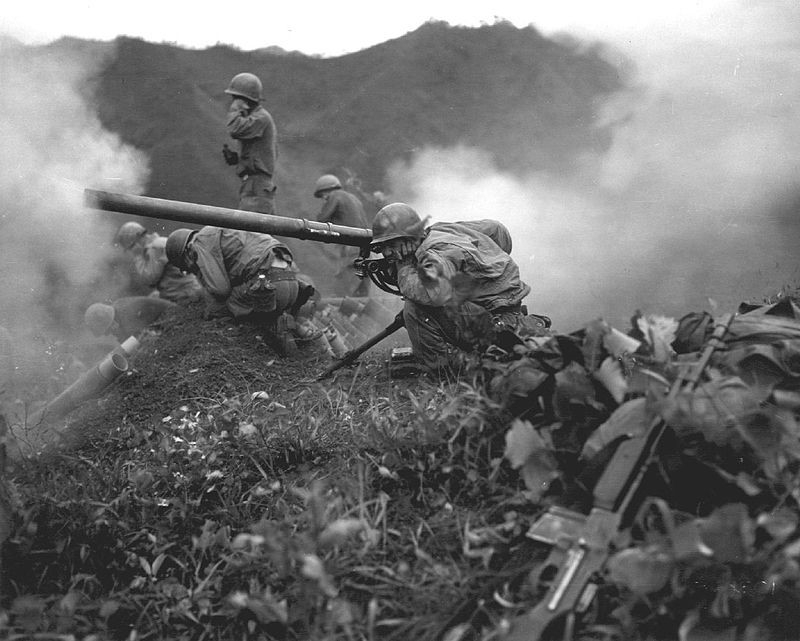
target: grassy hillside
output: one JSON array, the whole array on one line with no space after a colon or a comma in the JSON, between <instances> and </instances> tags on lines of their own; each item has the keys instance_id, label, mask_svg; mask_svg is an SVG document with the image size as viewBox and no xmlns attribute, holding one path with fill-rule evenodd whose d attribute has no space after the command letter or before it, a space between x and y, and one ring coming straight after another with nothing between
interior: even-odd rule
<instances>
[{"instance_id":1,"label":"grassy hillside","mask_svg":"<svg viewBox=\"0 0 800 641\"><path fill-rule=\"evenodd\" d=\"M800 321L774 316L740 316L699 388L665 396L666 386L685 377L688 353L675 360L665 350L670 331L651 324L637 352L611 357L610 328L597 320L575 334L530 338L507 354L501 350L469 358L458 382L389 377L386 343L376 347L357 364L319 382L327 357L310 343L292 360L273 353L258 326L221 319L204 322L192 307L177 309L146 333L131 366L101 397L72 412L57 447L14 465L7 509L14 508L0 565L0 638L22 640L169 641L484 641L504 639L599 641L795 641L800 628L798 376L780 376L771 400L758 406L766 377L744 383L764 366L744 357L731 376L730 356L746 349L767 350L776 335L788 346L800 340ZM592 504L601 508L587 522L590 551L580 568L594 567L583 610L539 636L530 629L552 615L544 607L554 568L565 567L585 532L556 505L585 515ZM670 421L652 462L619 525L605 506L621 487L632 459L629 447L658 425L657 416ZM53 365L67 365L66 355L49 352ZM572 585L589 581L590 574L580 570ZM540 536L558 532L554 549ZM525 536L536 523L540 539Z\"/></svg>"},{"instance_id":2,"label":"grassy hillside","mask_svg":"<svg viewBox=\"0 0 800 641\"><path fill-rule=\"evenodd\" d=\"M592 127L592 112L596 99L620 87L617 72L593 51L584 51L544 38L532 28L519 29L505 22L475 29L451 27L445 23L429 23L402 37L347 56L325 59L260 51L244 52L220 45L200 52L123 37L117 41L117 55L97 80L98 111L105 126L150 155L152 167L149 195L227 206L235 205L236 179L222 161L219 148L226 139L223 122L228 99L222 91L233 74L246 70L259 74L265 85L265 105L275 118L280 134L279 206L285 215L306 215L317 208L309 187L321 172L348 169L361 179L367 191L381 189L387 165L426 145L451 145L462 142L488 150L503 169L519 171L564 166L582 149L604 144L604 135Z\"/></svg>"}]
</instances>

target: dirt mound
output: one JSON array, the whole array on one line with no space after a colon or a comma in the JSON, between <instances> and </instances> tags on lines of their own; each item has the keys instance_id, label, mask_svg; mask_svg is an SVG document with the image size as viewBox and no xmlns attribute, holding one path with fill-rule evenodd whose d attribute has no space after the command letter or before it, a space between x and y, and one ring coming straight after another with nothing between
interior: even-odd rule
<instances>
[{"instance_id":1,"label":"dirt mound","mask_svg":"<svg viewBox=\"0 0 800 641\"><path fill-rule=\"evenodd\" d=\"M131 360L129 369L100 400L87 403L70 417L65 433L73 447L99 436L118 425L146 426L160 423L163 418L188 403L199 400L204 404L219 402L231 396L264 392L271 398L287 401L304 385L310 384L330 360L330 356L316 345L302 345L297 357L282 357L270 346L265 332L258 326L226 319L203 320L201 306L190 306L176 310L141 336L141 347Z\"/></svg>"}]
</instances>

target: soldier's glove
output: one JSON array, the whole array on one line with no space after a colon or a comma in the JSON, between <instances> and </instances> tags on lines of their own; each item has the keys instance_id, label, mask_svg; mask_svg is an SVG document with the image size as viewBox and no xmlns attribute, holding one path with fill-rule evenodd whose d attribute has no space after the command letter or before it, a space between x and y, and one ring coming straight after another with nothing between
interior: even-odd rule
<instances>
[{"instance_id":1,"label":"soldier's glove","mask_svg":"<svg viewBox=\"0 0 800 641\"><path fill-rule=\"evenodd\" d=\"M229 165L236 165L239 161L239 157L237 152L230 149L227 144L223 144L222 152L226 163Z\"/></svg>"}]
</instances>

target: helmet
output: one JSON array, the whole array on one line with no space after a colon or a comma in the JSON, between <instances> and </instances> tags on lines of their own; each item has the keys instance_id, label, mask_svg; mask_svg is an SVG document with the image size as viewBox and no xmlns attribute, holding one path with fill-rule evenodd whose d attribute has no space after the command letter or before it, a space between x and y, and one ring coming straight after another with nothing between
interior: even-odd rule
<instances>
[{"instance_id":1,"label":"helmet","mask_svg":"<svg viewBox=\"0 0 800 641\"><path fill-rule=\"evenodd\" d=\"M115 311L111 305L100 303L96 303L91 305L86 309L84 317L85 324L94 335L99 336L106 335L114 322Z\"/></svg>"},{"instance_id":2,"label":"helmet","mask_svg":"<svg viewBox=\"0 0 800 641\"><path fill-rule=\"evenodd\" d=\"M232 79L225 93L234 96L243 97L255 102L260 102L262 98L262 84L259 78L255 74L245 72L235 75Z\"/></svg>"},{"instance_id":3,"label":"helmet","mask_svg":"<svg viewBox=\"0 0 800 641\"><path fill-rule=\"evenodd\" d=\"M392 203L382 208L374 217L372 229L373 237L371 242L372 246L386 241L402 237L414 237L421 238L424 234L424 222L413 208L404 203Z\"/></svg>"},{"instance_id":4,"label":"helmet","mask_svg":"<svg viewBox=\"0 0 800 641\"><path fill-rule=\"evenodd\" d=\"M325 174L318 178L315 185L314 196L319 197L323 191L331 190L341 188L341 182L335 175L329 174Z\"/></svg>"},{"instance_id":5,"label":"helmet","mask_svg":"<svg viewBox=\"0 0 800 641\"><path fill-rule=\"evenodd\" d=\"M131 249L140 237L146 233L146 230L140 223L131 221L123 224L119 229L115 238L115 242L127 250Z\"/></svg>"},{"instance_id":6,"label":"helmet","mask_svg":"<svg viewBox=\"0 0 800 641\"><path fill-rule=\"evenodd\" d=\"M184 254L190 240L197 231L189 229L182 228L174 231L168 236L165 248L168 262L180 268L185 269L185 263Z\"/></svg>"}]
</instances>

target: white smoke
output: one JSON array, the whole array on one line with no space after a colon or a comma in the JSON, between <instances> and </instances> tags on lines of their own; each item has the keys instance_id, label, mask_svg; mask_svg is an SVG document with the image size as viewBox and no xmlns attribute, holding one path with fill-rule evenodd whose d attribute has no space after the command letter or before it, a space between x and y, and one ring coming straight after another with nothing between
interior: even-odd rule
<instances>
[{"instance_id":1,"label":"white smoke","mask_svg":"<svg viewBox=\"0 0 800 641\"><path fill-rule=\"evenodd\" d=\"M46 323L73 321L73 317L47 318L53 309L67 309L72 301L51 299L52 292L67 300L74 289L87 286L96 276L114 232L81 204L85 186L113 188L122 191L141 192L149 171L147 158L102 127L91 104L91 79L103 62L96 49L90 54L58 46L32 49L5 40L0 45L0 75L3 79L3 89L0 93L0 152L4 168L0 176L0 323L13 332Z\"/></svg>"},{"instance_id":2,"label":"white smoke","mask_svg":"<svg viewBox=\"0 0 800 641\"><path fill-rule=\"evenodd\" d=\"M659 24L657 29L616 36L618 60L631 59L637 72L631 89L612 98L597 111L597 124L613 126L613 142L605 154L575 158L575 171L554 175L542 172L522 178L498 171L488 154L472 148L426 149L389 172L393 194L436 220L496 218L511 228L515 246L513 254L533 292L527 301L530 310L550 315L559 329L570 330L599 315L622 325L635 310L676 315L708 307L708 297L731 310L740 300L757 298L800 280L796 243L800 226L800 122L795 109L800 100L800 4L787 0L746 7L737 2L720 3L690 24Z\"/></svg>"}]
</instances>

